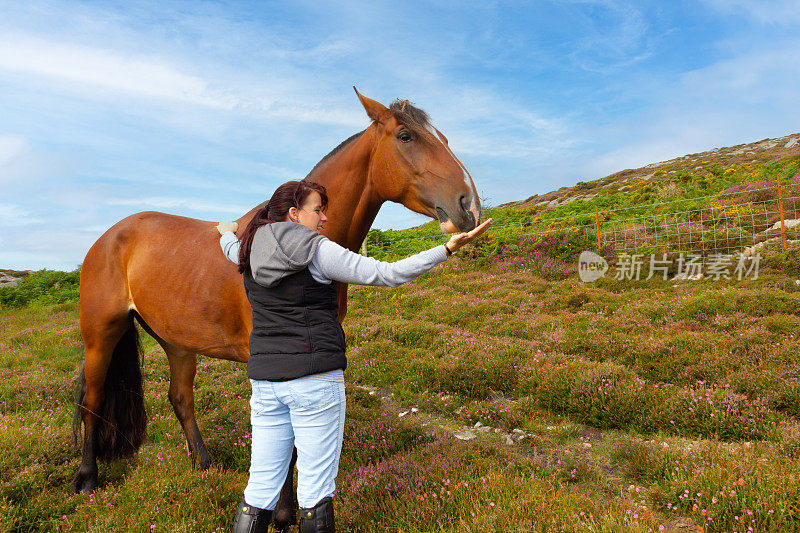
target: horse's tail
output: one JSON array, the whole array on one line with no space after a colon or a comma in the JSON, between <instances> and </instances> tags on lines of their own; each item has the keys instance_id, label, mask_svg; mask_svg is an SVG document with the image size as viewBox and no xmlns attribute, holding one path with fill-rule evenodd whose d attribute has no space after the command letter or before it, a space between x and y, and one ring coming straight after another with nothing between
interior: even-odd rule
<instances>
[{"instance_id":1,"label":"horse's tail","mask_svg":"<svg viewBox=\"0 0 800 533\"><path fill-rule=\"evenodd\" d=\"M145 439L147 420L145 412L141 370L139 360L142 350L136 325L131 322L131 327L126 331L116 345L105 377L104 390L104 399L98 417L97 439L95 449L97 458L107 461L132 456L141 446ZM75 398L75 412L73 422L73 435L77 443L80 429L85 396L87 387L83 366L80 372Z\"/></svg>"}]
</instances>

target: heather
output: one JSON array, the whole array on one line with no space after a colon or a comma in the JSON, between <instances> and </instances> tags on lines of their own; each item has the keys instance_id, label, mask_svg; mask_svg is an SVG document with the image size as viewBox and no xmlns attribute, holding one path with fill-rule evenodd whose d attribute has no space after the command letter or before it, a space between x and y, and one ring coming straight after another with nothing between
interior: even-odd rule
<instances>
[{"instance_id":1,"label":"heather","mask_svg":"<svg viewBox=\"0 0 800 533\"><path fill-rule=\"evenodd\" d=\"M352 288L346 328L349 354L348 417L338 493L341 526L345 531L464 531L481 529L518 531L669 530L688 519L710 531L797 530L797 480L800 457L796 426L800 385L797 364L800 293L778 273L744 281L603 281L584 285L574 273L551 281L518 267L475 269L467 259L455 259L410 285L397 288ZM183 437L167 399L168 367L162 350L146 336L143 363L149 424L147 443L134 458L101 466L100 490L93 496L72 495L69 482L79 462L79 451L71 442L72 391L81 353L77 303L4 308L0 337L0 441L0 492L3 528L18 531L184 530L226 530L247 477L249 451L248 388L243 365L200 357L196 391L198 418L214 463L206 473L191 469Z\"/></svg>"}]
</instances>

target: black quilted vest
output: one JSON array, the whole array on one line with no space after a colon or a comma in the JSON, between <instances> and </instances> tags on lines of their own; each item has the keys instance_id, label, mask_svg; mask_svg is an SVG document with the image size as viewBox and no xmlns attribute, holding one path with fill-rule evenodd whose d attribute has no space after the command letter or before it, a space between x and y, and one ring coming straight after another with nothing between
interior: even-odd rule
<instances>
[{"instance_id":1,"label":"black quilted vest","mask_svg":"<svg viewBox=\"0 0 800 533\"><path fill-rule=\"evenodd\" d=\"M276 381L284 381L327 371L346 368L345 339L343 330L337 319L338 308L337 285L334 281L326 285L314 280L307 267L283 278L277 284L268 288L255 283L249 268L244 274L245 291L252 307L253 325L249 343L251 357L247 365L247 374L250 379Z\"/></svg>"}]
</instances>

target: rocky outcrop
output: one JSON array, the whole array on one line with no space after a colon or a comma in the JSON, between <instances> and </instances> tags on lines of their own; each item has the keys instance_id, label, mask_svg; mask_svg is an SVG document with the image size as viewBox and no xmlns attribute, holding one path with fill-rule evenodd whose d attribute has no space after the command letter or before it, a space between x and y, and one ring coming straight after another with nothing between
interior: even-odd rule
<instances>
[{"instance_id":1,"label":"rocky outcrop","mask_svg":"<svg viewBox=\"0 0 800 533\"><path fill-rule=\"evenodd\" d=\"M34 272L29 270L25 271L21 271L8 269L0 269L0 287L11 287L16 286L19 280L33 273Z\"/></svg>"},{"instance_id":2,"label":"rocky outcrop","mask_svg":"<svg viewBox=\"0 0 800 533\"><path fill-rule=\"evenodd\" d=\"M16 286L20 278L13 277L7 274L0 273L0 287L11 287Z\"/></svg>"}]
</instances>

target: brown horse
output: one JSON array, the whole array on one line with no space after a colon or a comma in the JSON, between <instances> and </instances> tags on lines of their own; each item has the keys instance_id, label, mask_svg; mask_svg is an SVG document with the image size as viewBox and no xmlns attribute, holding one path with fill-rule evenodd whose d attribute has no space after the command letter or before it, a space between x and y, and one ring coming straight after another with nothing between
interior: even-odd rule
<instances>
[{"instance_id":1,"label":"brown horse","mask_svg":"<svg viewBox=\"0 0 800 533\"><path fill-rule=\"evenodd\" d=\"M76 439L83 423L83 458L73 484L76 490L89 493L97 487L97 458L108 460L133 455L143 442L146 424L139 361L138 335L134 319L164 348L170 367L169 399L185 433L192 462L205 469L211 463L195 419L193 391L197 354L242 362L249 359L248 340L252 324L251 309L235 265L226 259L220 250L215 223L154 212L145 212L129 216L106 231L90 249L82 265L80 284L80 324L85 354L76 401L75 427ZM475 186L466 170L450 150L443 135L430 125L427 114L406 101L397 101L388 108L356 92L371 121L368 128L343 142L314 167L305 179L325 185L329 196L328 221L324 233L328 238L354 251L359 248L384 201L399 202L412 210L438 219L444 232L469 231L480 221L480 205ZM292 475L291 467L274 517L280 527L294 521ZM345 317L347 285L339 284L339 321ZM260 205L237 220L242 230Z\"/></svg>"}]
</instances>

